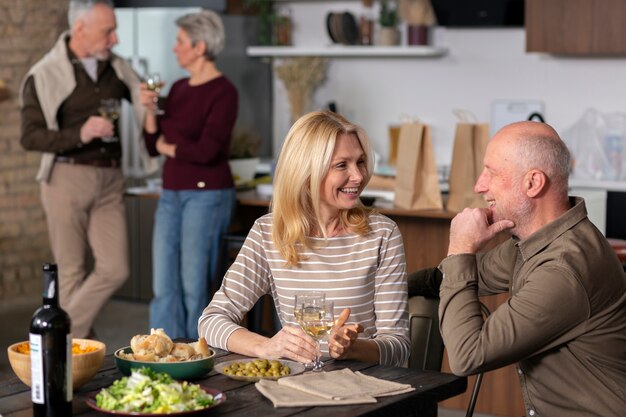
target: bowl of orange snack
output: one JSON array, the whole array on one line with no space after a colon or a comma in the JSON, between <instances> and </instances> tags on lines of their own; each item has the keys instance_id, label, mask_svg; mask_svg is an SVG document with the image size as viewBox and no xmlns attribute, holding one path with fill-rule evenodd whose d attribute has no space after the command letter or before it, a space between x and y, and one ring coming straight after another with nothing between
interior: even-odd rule
<instances>
[{"instance_id":1,"label":"bowl of orange snack","mask_svg":"<svg viewBox=\"0 0 626 417\"><path fill-rule=\"evenodd\" d=\"M106 348L105 344L99 341L88 339L72 339L72 375L73 389L76 390L85 384L97 373L101 366L106 352ZM30 345L28 341L24 341L10 345L7 350L10 364L13 370L20 380L30 387L31 383L30 352Z\"/></svg>"}]
</instances>

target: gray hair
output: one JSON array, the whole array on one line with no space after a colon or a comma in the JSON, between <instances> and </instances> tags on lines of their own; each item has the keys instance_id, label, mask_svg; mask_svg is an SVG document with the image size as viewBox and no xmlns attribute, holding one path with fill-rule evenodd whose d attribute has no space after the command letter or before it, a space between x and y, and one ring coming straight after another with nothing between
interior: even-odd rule
<instances>
[{"instance_id":1,"label":"gray hair","mask_svg":"<svg viewBox=\"0 0 626 417\"><path fill-rule=\"evenodd\" d=\"M538 169L544 172L555 186L567 189L571 163L571 155L565 143L561 140L555 131L556 136L537 134L531 134L525 137L524 140L518 142L517 150L521 164L525 170Z\"/></svg>"},{"instance_id":2,"label":"gray hair","mask_svg":"<svg viewBox=\"0 0 626 417\"><path fill-rule=\"evenodd\" d=\"M223 49L225 41L225 33L222 21L218 14L209 10L203 10L197 13L188 14L181 17L176 20L176 25L187 33L191 40L194 46L199 42L204 42L205 46L205 57L210 61L214 61L218 53Z\"/></svg>"},{"instance_id":3,"label":"gray hair","mask_svg":"<svg viewBox=\"0 0 626 417\"><path fill-rule=\"evenodd\" d=\"M72 28L77 20L93 9L96 5L101 4L109 7L114 10L114 4L112 0L70 0L69 4L68 15L68 19L69 27Z\"/></svg>"}]
</instances>

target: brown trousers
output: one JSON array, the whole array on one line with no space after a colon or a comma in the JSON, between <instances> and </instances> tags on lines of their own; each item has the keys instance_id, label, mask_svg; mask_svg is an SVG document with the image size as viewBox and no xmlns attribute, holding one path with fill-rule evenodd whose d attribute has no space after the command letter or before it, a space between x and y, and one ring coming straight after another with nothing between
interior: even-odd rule
<instances>
[{"instance_id":1,"label":"brown trousers","mask_svg":"<svg viewBox=\"0 0 626 417\"><path fill-rule=\"evenodd\" d=\"M129 275L129 256L126 217L123 196L125 188L125 180L120 168L105 168L55 163L49 182L41 184L42 202L46 215L51 246L54 257L59 269L59 294L61 306L71 317L73 337L82 338L87 336L100 310L116 290L122 285ZM90 248L95 262L92 271L87 271L86 254Z\"/></svg>"}]
</instances>

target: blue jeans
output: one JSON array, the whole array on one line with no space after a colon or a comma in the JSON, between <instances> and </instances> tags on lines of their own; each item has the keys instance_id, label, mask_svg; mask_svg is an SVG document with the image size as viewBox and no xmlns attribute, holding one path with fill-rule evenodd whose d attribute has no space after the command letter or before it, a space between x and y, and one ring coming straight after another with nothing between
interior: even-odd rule
<instances>
[{"instance_id":1,"label":"blue jeans","mask_svg":"<svg viewBox=\"0 0 626 417\"><path fill-rule=\"evenodd\" d=\"M188 190L181 191L163 190L160 197L155 217L152 252L153 258L153 289L154 297L150 305L150 328L163 328L171 338L198 338L197 323L202 312L208 303L210 282L216 270L221 237L227 230L231 220L235 205L235 189L230 189L204 191Z\"/></svg>"}]
</instances>

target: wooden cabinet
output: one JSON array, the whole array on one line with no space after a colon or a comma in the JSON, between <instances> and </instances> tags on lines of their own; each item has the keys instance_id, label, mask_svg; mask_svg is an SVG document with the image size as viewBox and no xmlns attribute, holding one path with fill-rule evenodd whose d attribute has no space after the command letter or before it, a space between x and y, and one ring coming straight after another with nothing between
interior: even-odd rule
<instances>
[{"instance_id":1,"label":"wooden cabinet","mask_svg":"<svg viewBox=\"0 0 626 417\"><path fill-rule=\"evenodd\" d=\"M525 6L526 52L546 52L556 54L581 55L626 55L626 0L526 0Z\"/></svg>"}]
</instances>

